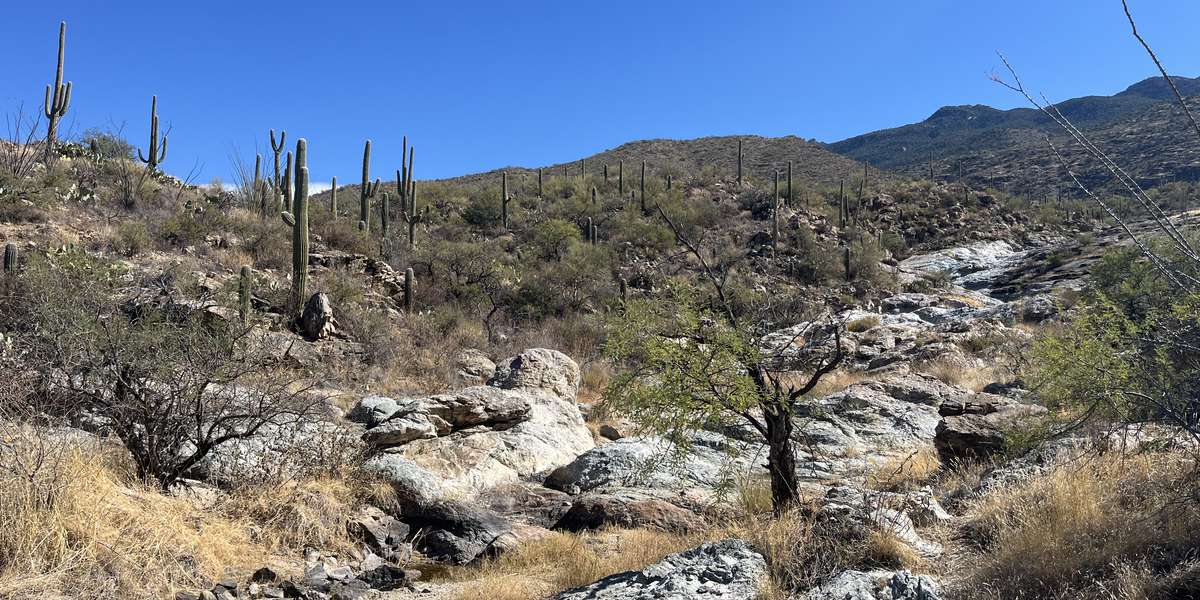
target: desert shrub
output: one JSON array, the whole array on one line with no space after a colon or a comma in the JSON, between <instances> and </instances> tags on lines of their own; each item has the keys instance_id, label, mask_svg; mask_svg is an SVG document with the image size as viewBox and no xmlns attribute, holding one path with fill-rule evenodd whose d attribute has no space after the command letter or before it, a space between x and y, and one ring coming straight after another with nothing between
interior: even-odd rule
<instances>
[{"instance_id":1,"label":"desert shrub","mask_svg":"<svg viewBox=\"0 0 1200 600\"><path fill-rule=\"evenodd\" d=\"M484 194L473 197L463 212L462 217L467 224L482 229L491 229L499 226L502 221L502 208L499 195Z\"/></svg>"},{"instance_id":2,"label":"desert shrub","mask_svg":"<svg viewBox=\"0 0 1200 600\"><path fill-rule=\"evenodd\" d=\"M580 241L581 237L580 228L569 221L555 218L544 221L534 226L531 232L531 243L541 259L558 261L563 259L569 249Z\"/></svg>"},{"instance_id":3,"label":"desert shrub","mask_svg":"<svg viewBox=\"0 0 1200 600\"><path fill-rule=\"evenodd\" d=\"M133 257L151 248L153 243L150 233L145 223L141 221L125 221L118 226L112 241L113 250L126 257Z\"/></svg>"},{"instance_id":4,"label":"desert shrub","mask_svg":"<svg viewBox=\"0 0 1200 600\"><path fill-rule=\"evenodd\" d=\"M135 150L132 144L123 138L119 133L108 130L103 130L95 128L86 129L80 141L81 144L87 147L102 159L133 159Z\"/></svg>"}]
</instances>

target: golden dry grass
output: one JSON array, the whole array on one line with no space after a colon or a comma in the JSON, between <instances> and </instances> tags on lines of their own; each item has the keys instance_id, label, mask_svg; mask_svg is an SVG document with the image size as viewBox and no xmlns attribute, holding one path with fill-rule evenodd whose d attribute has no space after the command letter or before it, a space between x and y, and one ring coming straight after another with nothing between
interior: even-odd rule
<instances>
[{"instance_id":1,"label":"golden dry grass","mask_svg":"<svg viewBox=\"0 0 1200 600\"><path fill-rule=\"evenodd\" d=\"M296 549L308 546L334 551L344 551L354 547L346 528L365 492L354 483L343 478L324 477L317 479L285 482L277 485L250 485L236 491L222 501L218 509L231 519L255 524L255 540L274 550Z\"/></svg>"},{"instance_id":2,"label":"golden dry grass","mask_svg":"<svg viewBox=\"0 0 1200 600\"><path fill-rule=\"evenodd\" d=\"M446 577L463 584L454 596L455 600L477 600L483 596L491 600L529 600L548 597L558 592L587 584L611 574L644 568L667 555L689 549L708 539L704 536L675 534L652 530L605 530L580 534L554 533L526 543L517 550L475 566L450 570Z\"/></svg>"},{"instance_id":3,"label":"golden dry grass","mask_svg":"<svg viewBox=\"0 0 1200 600\"><path fill-rule=\"evenodd\" d=\"M229 572L261 566L266 548L250 539L248 524L206 513L187 500L169 497L128 481L110 464L97 458L96 448L68 447L58 451L31 477L7 468L2 475L0 501L0 597L12 599L70 597L107 598L148 598L162 596L180 587L192 587Z\"/></svg>"},{"instance_id":4,"label":"golden dry grass","mask_svg":"<svg viewBox=\"0 0 1200 600\"><path fill-rule=\"evenodd\" d=\"M906 454L892 456L884 462L879 464L867 479L867 485L873 489L890 491L914 489L929 482L940 470L941 462L935 448L931 446L924 446Z\"/></svg>"},{"instance_id":5,"label":"golden dry grass","mask_svg":"<svg viewBox=\"0 0 1200 600\"><path fill-rule=\"evenodd\" d=\"M968 577L962 593L965 598L1122 598L1189 597L1200 590L1200 583L1181 575L1180 568L1195 574L1195 564L1189 563L1200 544L1200 508L1188 495L1197 489L1193 460L1189 456L1162 454L1121 457L1116 453L1084 463L1073 463L1024 483L983 497L972 507L973 518L968 529L984 549L972 562L978 566Z\"/></svg>"},{"instance_id":6,"label":"golden dry grass","mask_svg":"<svg viewBox=\"0 0 1200 600\"><path fill-rule=\"evenodd\" d=\"M923 374L929 375L945 383L978 392L982 390L987 384L994 382L1001 378L1002 374L996 368L985 366L965 366L954 361L942 359L935 359L921 364L917 366L917 371Z\"/></svg>"}]
</instances>

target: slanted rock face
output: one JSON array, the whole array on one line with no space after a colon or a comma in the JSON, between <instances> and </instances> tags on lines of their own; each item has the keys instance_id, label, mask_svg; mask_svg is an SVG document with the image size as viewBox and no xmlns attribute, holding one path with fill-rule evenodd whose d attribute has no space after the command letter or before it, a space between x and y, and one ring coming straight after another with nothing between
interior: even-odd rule
<instances>
[{"instance_id":1,"label":"slanted rock face","mask_svg":"<svg viewBox=\"0 0 1200 600\"><path fill-rule=\"evenodd\" d=\"M1043 407L1018 402L995 396L980 394L980 398L958 403L948 403L940 409L943 417L936 427L935 445L943 462L972 458L986 458L1003 450L1005 441L1004 429L1024 418L1046 411Z\"/></svg>"},{"instance_id":2,"label":"slanted rock face","mask_svg":"<svg viewBox=\"0 0 1200 600\"><path fill-rule=\"evenodd\" d=\"M648 527L666 531L687 532L703 529L703 520L692 511L677 506L645 492L633 490L622 490L614 493L595 493L582 495L576 499L554 528L570 531L580 531L611 526L626 528Z\"/></svg>"},{"instance_id":3,"label":"slanted rock face","mask_svg":"<svg viewBox=\"0 0 1200 600\"><path fill-rule=\"evenodd\" d=\"M492 386L504 389L540 390L550 392L562 399L574 401L577 394L581 378L579 367L569 356L555 350L537 348L527 350L498 364L492 377L488 382Z\"/></svg>"},{"instance_id":4,"label":"slanted rock face","mask_svg":"<svg viewBox=\"0 0 1200 600\"><path fill-rule=\"evenodd\" d=\"M556 600L752 600L760 596L766 583L766 566L764 558L741 540L727 539L721 541L708 543L691 550L671 555L639 572L631 571L610 576L583 587L564 592L555 597Z\"/></svg>"},{"instance_id":5,"label":"slanted rock face","mask_svg":"<svg viewBox=\"0 0 1200 600\"><path fill-rule=\"evenodd\" d=\"M301 317L301 325L302 333L308 340L316 340L328 337L336 332L333 307L329 297L323 293L317 293L310 297L304 307Z\"/></svg>"},{"instance_id":6,"label":"slanted rock face","mask_svg":"<svg viewBox=\"0 0 1200 600\"><path fill-rule=\"evenodd\" d=\"M803 600L942 600L940 586L931 577L915 575L908 571L861 571L849 570L841 573L825 584L809 591L803 596Z\"/></svg>"},{"instance_id":7,"label":"slanted rock face","mask_svg":"<svg viewBox=\"0 0 1200 600\"><path fill-rule=\"evenodd\" d=\"M455 361L457 379L467 385L483 384L495 374L496 364L481 351L473 349L467 349L460 352Z\"/></svg>"}]
</instances>

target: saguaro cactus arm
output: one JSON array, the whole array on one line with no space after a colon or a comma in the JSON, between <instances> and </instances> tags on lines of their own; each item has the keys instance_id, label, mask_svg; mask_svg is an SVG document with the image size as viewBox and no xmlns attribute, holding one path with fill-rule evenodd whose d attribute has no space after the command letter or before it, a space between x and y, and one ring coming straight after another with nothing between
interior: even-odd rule
<instances>
[{"instance_id":1,"label":"saguaro cactus arm","mask_svg":"<svg viewBox=\"0 0 1200 600\"><path fill-rule=\"evenodd\" d=\"M59 121L65 114L70 104L72 88L72 82L63 83L65 51L66 22L62 21L60 25L56 73L54 84L47 84L45 92L44 113L48 121L45 152L45 162L49 163L53 156L53 149L57 140L57 132Z\"/></svg>"}]
</instances>

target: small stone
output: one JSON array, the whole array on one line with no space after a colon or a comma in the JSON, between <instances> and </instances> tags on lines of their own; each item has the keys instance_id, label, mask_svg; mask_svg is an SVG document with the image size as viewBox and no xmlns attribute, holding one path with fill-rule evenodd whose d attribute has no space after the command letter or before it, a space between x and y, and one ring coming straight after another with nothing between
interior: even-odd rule
<instances>
[{"instance_id":1,"label":"small stone","mask_svg":"<svg viewBox=\"0 0 1200 600\"><path fill-rule=\"evenodd\" d=\"M262 567L253 573L250 579L251 583L272 583L279 580L277 573L268 567Z\"/></svg>"}]
</instances>

